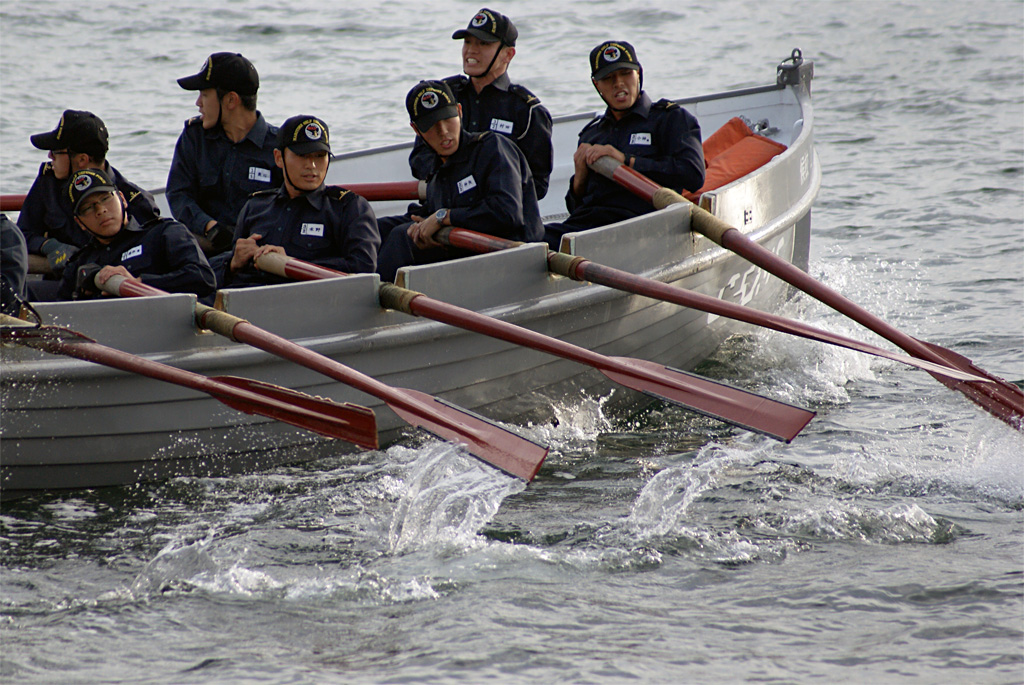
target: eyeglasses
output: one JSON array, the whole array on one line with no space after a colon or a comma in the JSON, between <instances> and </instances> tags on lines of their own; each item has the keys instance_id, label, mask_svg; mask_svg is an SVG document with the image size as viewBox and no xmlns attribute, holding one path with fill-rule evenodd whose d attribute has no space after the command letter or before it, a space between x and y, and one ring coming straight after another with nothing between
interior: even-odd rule
<instances>
[{"instance_id":1,"label":"eyeglasses","mask_svg":"<svg viewBox=\"0 0 1024 685\"><path fill-rule=\"evenodd\" d=\"M82 217L88 217L94 215L104 203L109 202L116 197L114 193L109 191L93 194L97 198L95 201L79 206L78 215Z\"/></svg>"},{"instance_id":2,"label":"eyeglasses","mask_svg":"<svg viewBox=\"0 0 1024 685\"><path fill-rule=\"evenodd\" d=\"M53 158L58 155L70 155L70 150L67 149L63 150L49 150L49 157Z\"/></svg>"}]
</instances>

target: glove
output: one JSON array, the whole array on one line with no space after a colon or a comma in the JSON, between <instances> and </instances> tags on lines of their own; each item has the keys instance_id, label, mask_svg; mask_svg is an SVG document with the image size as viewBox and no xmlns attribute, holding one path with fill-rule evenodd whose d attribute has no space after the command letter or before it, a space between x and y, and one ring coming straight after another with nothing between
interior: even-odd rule
<instances>
[{"instance_id":1,"label":"glove","mask_svg":"<svg viewBox=\"0 0 1024 685\"><path fill-rule=\"evenodd\" d=\"M96 294L99 290L95 283L95 277L102 267L94 263L90 263L79 267L76 276L76 291L87 295Z\"/></svg>"},{"instance_id":2,"label":"glove","mask_svg":"<svg viewBox=\"0 0 1024 685\"><path fill-rule=\"evenodd\" d=\"M64 267L68 261L79 250L75 246L61 242L53 238L48 238L40 247L42 254L46 256L51 270L54 275L59 276L63 273Z\"/></svg>"},{"instance_id":3,"label":"glove","mask_svg":"<svg viewBox=\"0 0 1024 685\"><path fill-rule=\"evenodd\" d=\"M223 252L230 248L233 240L235 226L221 222L217 222L206 231L205 236L211 243L215 252Z\"/></svg>"}]
</instances>

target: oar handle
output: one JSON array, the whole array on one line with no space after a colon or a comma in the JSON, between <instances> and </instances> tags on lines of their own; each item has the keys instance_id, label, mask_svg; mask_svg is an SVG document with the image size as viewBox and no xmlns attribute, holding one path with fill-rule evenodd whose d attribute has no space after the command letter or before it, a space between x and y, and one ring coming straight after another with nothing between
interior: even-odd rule
<instances>
[{"instance_id":1,"label":"oar handle","mask_svg":"<svg viewBox=\"0 0 1024 685\"><path fill-rule=\"evenodd\" d=\"M348 274L288 256L288 255L275 252L269 252L260 256L255 260L255 264L258 269L281 277L296 280L315 280L347 276Z\"/></svg>"},{"instance_id":2,"label":"oar handle","mask_svg":"<svg viewBox=\"0 0 1024 685\"><path fill-rule=\"evenodd\" d=\"M143 297L161 295L167 295L167 292L133 279L131 279L119 274L115 274L105 281L102 285L98 283L94 282L97 287L107 293L112 295L124 297Z\"/></svg>"},{"instance_id":3,"label":"oar handle","mask_svg":"<svg viewBox=\"0 0 1024 685\"><path fill-rule=\"evenodd\" d=\"M26 196L22 194L22 195L13 194L11 195L0 195L0 211L20 211Z\"/></svg>"},{"instance_id":4,"label":"oar handle","mask_svg":"<svg viewBox=\"0 0 1024 685\"><path fill-rule=\"evenodd\" d=\"M355 193L370 201L409 200L426 200L426 181L419 180L398 182L376 182L353 184L342 184L342 187Z\"/></svg>"}]
</instances>

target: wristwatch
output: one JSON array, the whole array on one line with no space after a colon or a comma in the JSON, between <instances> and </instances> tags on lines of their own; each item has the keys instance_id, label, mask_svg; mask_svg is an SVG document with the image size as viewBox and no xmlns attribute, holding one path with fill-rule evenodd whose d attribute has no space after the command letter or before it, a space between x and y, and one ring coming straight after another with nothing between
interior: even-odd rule
<instances>
[{"instance_id":1,"label":"wristwatch","mask_svg":"<svg viewBox=\"0 0 1024 685\"><path fill-rule=\"evenodd\" d=\"M447 217L449 209L445 208L438 209L435 214L435 217L440 227L444 225L444 219Z\"/></svg>"}]
</instances>

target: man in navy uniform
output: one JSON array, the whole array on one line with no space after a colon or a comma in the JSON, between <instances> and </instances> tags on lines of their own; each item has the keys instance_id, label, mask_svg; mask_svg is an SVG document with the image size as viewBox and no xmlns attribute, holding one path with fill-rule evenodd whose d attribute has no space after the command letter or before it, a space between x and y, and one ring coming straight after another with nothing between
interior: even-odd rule
<instances>
[{"instance_id":1,"label":"man in navy uniform","mask_svg":"<svg viewBox=\"0 0 1024 685\"><path fill-rule=\"evenodd\" d=\"M380 241L373 209L365 199L341 187L324 185L331 153L328 127L321 119L308 115L290 117L281 127L274 152L275 163L283 172L283 187L254 194L240 212L232 251L213 259L222 286L236 287L287 282L275 275L257 270L253 263L255 258L267 252L277 252L347 273L373 273Z\"/></svg>"},{"instance_id":2,"label":"man in navy uniform","mask_svg":"<svg viewBox=\"0 0 1024 685\"><path fill-rule=\"evenodd\" d=\"M454 75L443 79L462 108L463 127L470 132L492 131L506 136L515 143L524 154L530 167L538 201L547 195L552 165L552 120L550 114L537 97L523 86L511 82L506 70L516 53L518 30L508 16L483 8L473 17L466 28L454 32L452 39L463 40L462 57L464 75ZM426 181L436 171L437 155L417 136L409 160L413 177ZM383 239L395 224L409 221L412 212L421 213L422 209L414 205L405 217L393 217L379 222Z\"/></svg>"},{"instance_id":3,"label":"man in navy uniform","mask_svg":"<svg viewBox=\"0 0 1024 685\"><path fill-rule=\"evenodd\" d=\"M41 165L38 175L25 199L17 222L25 236L30 259L30 272L45 273L59 280L67 260L89 239L75 224L73 211L68 199L66 189L69 176L82 169L91 168L105 170L128 203L128 212L142 224L160 216L160 212L152 195L126 179L105 160L108 149L108 132L102 120L94 114L86 111L66 110L53 131L33 135L29 138L36 148L49 151L50 160ZM56 282L33 281L33 299L50 299L47 286Z\"/></svg>"},{"instance_id":4,"label":"man in navy uniform","mask_svg":"<svg viewBox=\"0 0 1024 685\"><path fill-rule=\"evenodd\" d=\"M588 165L603 156L609 156L633 168L663 186L676 190L697 190L703 185L705 169L700 128L696 118L685 109L668 100L653 102L643 89L643 72L632 45L624 41L605 41L590 52L592 82L607 106L606 112L592 121L579 133L579 146L574 155L575 174L571 180L565 203L571 215L564 222L546 225L545 238L551 248L557 250L563 234L605 225L654 211L650 204L614 182L589 170Z\"/></svg>"},{"instance_id":5,"label":"man in navy uniform","mask_svg":"<svg viewBox=\"0 0 1024 685\"><path fill-rule=\"evenodd\" d=\"M199 73L177 80L182 89L200 91L196 101L200 114L187 121L177 142L168 176L166 194L173 216L199 237L200 244L208 255L218 254L230 248L238 213L252 192L280 187L281 175L273 160L277 128L268 124L256 107L259 78L255 67L241 54L221 52L209 56Z\"/></svg>"},{"instance_id":6,"label":"man in navy uniform","mask_svg":"<svg viewBox=\"0 0 1024 685\"><path fill-rule=\"evenodd\" d=\"M543 236L543 228L530 168L522 151L506 137L489 131L470 133L462 127L461 107L444 81L422 81L407 94L406 104L413 130L425 141L436 157L436 171L427 183L423 216L413 215L412 221L395 227L384 242L378 260L378 273L386 280L393 281L398 268L408 265L431 263L469 254L443 247L431 237L443 226L457 226L513 240L540 241Z\"/></svg>"},{"instance_id":7,"label":"man in navy uniform","mask_svg":"<svg viewBox=\"0 0 1024 685\"><path fill-rule=\"evenodd\" d=\"M201 297L212 297L216 287L216 280L212 269L193 235L180 222L167 218L155 219L142 226L128 213L126 197L116 188L112 177L102 170L86 169L76 172L70 179L66 192L80 230L90 239L67 264L58 294L61 300L97 298L101 293L99 287L115 274L123 276L169 292L193 293Z\"/></svg>"}]
</instances>

